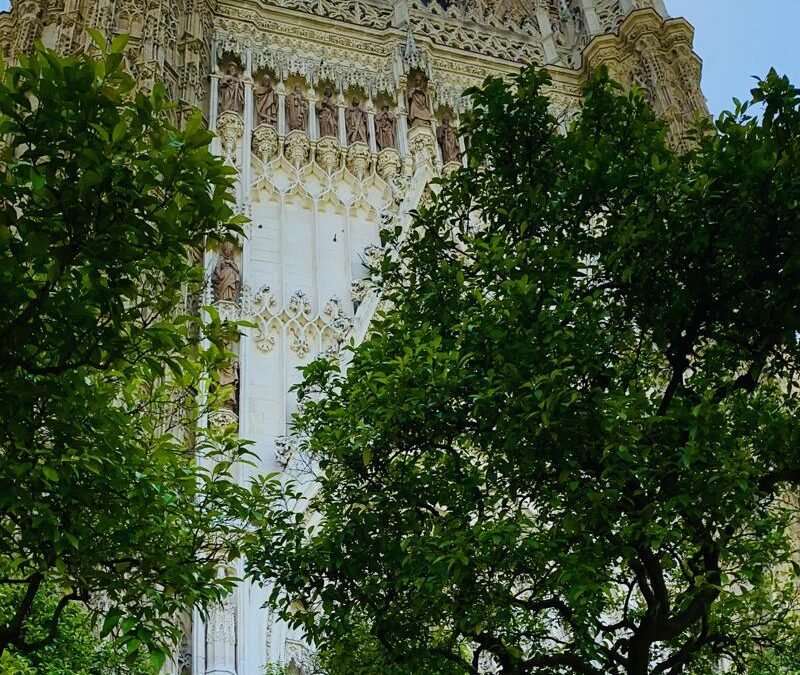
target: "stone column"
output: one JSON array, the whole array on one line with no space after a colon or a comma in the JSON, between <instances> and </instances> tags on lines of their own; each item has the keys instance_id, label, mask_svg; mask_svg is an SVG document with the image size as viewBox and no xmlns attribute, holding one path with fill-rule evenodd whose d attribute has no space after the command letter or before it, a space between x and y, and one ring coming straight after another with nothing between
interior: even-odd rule
<instances>
[{"instance_id":1,"label":"stone column","mask_svg":"<svg viewBox=\"0 0 800 675\"><path fill-rule=\"evenodd\" d=\"M206 675L236 675L236 611L234 599L235 591L223 599L221 603L210 610L206 626Z\"/></svg>"},{"instance_id":2,"label":"stone column","mask_svg":"<svg viewBox=\"0 0 800 675\"><path fill-rule=\"evenodd\" d=\"M406 91L405 82L402 82L398 94L398 103L396 113L396 129L397 149L401 156L405 158L409 156L408 131L407 109L406 98Z\"/></svg>"},{"instance_id":3,"label":"stone column","mask_svg":"<svg viewBox=\"0 0 800 675\"><path fill-rule=\"evenodd\" d=\"M312 88L307 97L308 105L308 131L309 139L313 141L317 140L319 137L319 127L317 119L317 113L316 109L317 99L315 90Z\"/></svg>"},{"instance_id":4,"label":"stone column","mask_svg":"<svg viewBox=\"0 0 800 675\"><path fill-rule=\"evenodd\" d=\"M548 10L543 4L537 4L535 11L537 20L541 31L542 43L547 63L557 63L559 58Z\"/></svg>"},{"instance_id":5,"label":"stone column","mask_svg":"<svg viewBox=\"0 0 800 675\"><path fill-rule=\"evenodd\" d=\"M198 609L192 609L192 629L191 644L192 650L191 669L190 673L205 673L206 667L206 643L205 639L206 631L205 623L202 615Z\"/></svg>"},{"instance_id":6,"label":"stone column","mask_svg":"<svg viewBox=\"0 0 800 675\"><path fill-rule=\"evenodd\" d=\"M602 28L597 15L595 7L595 0L580 0L583 11L586 29L587 33L590 38L602 32Z\"/></svg>"},{"instance_id":7,"label":"stone column","mask_svg":"<svg viewBox=\"0 0 800 675\"><path fill-rule=\"evenodd\" d=\"M217 120L219 116L218 108L219 104L219 86L220 76L216 71L210 74L210 100L209 107L209 129L216 134ZM220 156L223 155L222 143L219 136L215 136L211 144L211 149L213 153Z\"/></svg>"},{"instance_id":8,"label":"stone column","mask_svg":"<svg viewBox=\"0 0 800 675\"><path fill-rule=\"evenodd\" d=\"M220 76L217 72L212 72L210 75L210 90L209 129L215 129L218 116L219 96L218 88Z\"/></svg>"},{"instance_id":9,"label":"stone column","mask_svg":"<svg viewBox=\"0 0 800 675\"><path fill-rule=\"evenodd\" d=\"M461 162L463 166L467 167L466 149L466 145L465 140L463 134L459 133L457 137L458 141L461 158ZM460 115L457 113L455 113L454 126L455 124L456 129L460 130Z\"/></svg>"},{"instance_id":10,"label":"stone column","mask_svg":"<svg viewBox=\"0 0 800 675\"><path fill-rule=\"evenodd\" d=\"M277 131L280 136L285 136L287 133L286 108L286 90L284 82L282 78L278 83L276 89L278 93L278 108Z\"/></svg>"},{"instance_id":11,"label":"stone column","mask_svg":"<svg viewBox=\"0 0 800 675\"><path fill-rule=\"evenodd\" d=\"M368 135L368 140L371 153L377 153L376 133L375 126L375 111L373 99L369 98L367 102L367 113Z\"/></svg>"},{"instance_id":12,"label":"stone column","mask_svg":"<svg viewBox=\"0 0 800 675\"><path fill-rule=\"evenodd\" d=\"M437 126L437 122L434 117L431 122L431 128L432 134L434 139L436 139L435 146L435 164L438 171L441 171L443 164L443 156L442 151L440 145L438 141Z\"/></svg>"},{"instance_id":13,"label":"stone column","mask_svg":"<svg viewBox=\"0 0 800 675\"><path fill-rule=\"evenodd\" d=\"M343 93L340 92L337 98L338 120L338 127L339 141L342 148L344 148L348 146L345 112L345 101Z\"/></svg>"},{"instance_id":14,"label":"stone column","mask_svg":"<svg viewBox=\"0 0 800 675\"><path fill-rule=\"evenodd\" d=\"M244 136L242 142L242 157L240 175L240 206L243 207L251 184L251 154L252 134L254 126L254 101L252 71L252 53L248 47L245 57L244 90Z\"/></svg>"}]
</instances>

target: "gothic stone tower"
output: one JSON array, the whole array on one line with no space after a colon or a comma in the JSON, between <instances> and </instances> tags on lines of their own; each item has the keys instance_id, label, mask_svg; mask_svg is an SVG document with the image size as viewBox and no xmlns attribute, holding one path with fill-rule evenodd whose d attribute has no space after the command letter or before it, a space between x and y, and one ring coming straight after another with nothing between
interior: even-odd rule
<instances>
[{"instance_id":1,"label":"gothic stone tower","mask_svg":"<svg viewBox=\"0 0 800 675\"><path fill-rule=\"evenodd\" d=\"M296 404L289 388L299 380L298 368L323 351L337 352L344 343L363 339L377 302L369 287L368 264L381 256L380 229L407 226L432 177L449 171L460 163L464 146L454 131L467 103L461 93L490 75L508 74L527 62L548 67L553 77L551 92L553 112L566 118L577 108L580 88L591 70L604 62L618 80L644 88L658 113L670 122L674 143L681 144L681 130L694 111L706 109L699 87L700 62L692 50L693 29L684 20L668 18L663 0L16 0L10 13L0 13L0 53L6 57L31 48L36 39L65 53L87 48L86 26L109 34L130 33L128 64L144 87L160 78L183 110L200 108L217 135L213 149L238 170L237 205L251 219L246 238L237 246L204 254L209 281L207 303L215 303L222 314L247 319L254 324L234 347L239 365L225 376L238 386L238 396L210 423L238 425L241 436L254 440L261 465L247 471L284 471L302 479L304 469L289 440L290 420ZM293 672L304 673L308 652L303 640L262 609L268 590L246 582L203 622L198 613L187 625L183 644L170 669L177 675L258 675L270 662L287 664ZM241 571L241 561L230 561L231 568Z\"/></svg>"}]
</instances>

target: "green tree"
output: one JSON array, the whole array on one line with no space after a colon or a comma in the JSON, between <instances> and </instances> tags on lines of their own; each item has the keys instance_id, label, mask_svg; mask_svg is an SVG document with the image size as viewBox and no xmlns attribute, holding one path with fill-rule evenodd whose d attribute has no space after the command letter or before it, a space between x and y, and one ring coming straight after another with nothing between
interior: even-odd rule
<instances>
[{"instance_id":1,"label":"green tree","mask_svg":"<svg viewBox=\"0 0 800 675\"><path fill-rule=\"evenodd\" d=\"M295 422L306 452L319 462L318 491L310 504L320 522L309 530L296 526L291 509L269 515L251 558L254 575L277 579L273 602L335 660L335 673L478 673L486 665L508 675L670 675L713 672L723 657L744 673L767 652L777 659L798 629L798 568L786 528L799 511L790 496L800 480L800 397L796 372L800 350L800 94L774 71L753 90L752 102L712 121L699 121L695 148L681 155L669 147L664 129L638 91L627 93L601 73L588 86L581 111L566 130L548 111L545 74L529 69L508 81L490 79L471 93L473 110L465 125L470 164L441 185L407 232L396 229L379 270L384 303L367 339L353 350L347 370L323 359L310 365L298 390L304 407ZM351 641L353 658L337 648Z\"/></svg>"},{"instance_id":2,"label":"green tree","mask_svg":"<svg viewBox=\"0 0 800 675\"><path fill-rule=\"evenodd\" d=\"M226 343L238 330L190 307L202 289L203 274L195 256L206 244L239 234L241 221L230 209L234 172L208 151L210 137L197 114L179 131L170 121L172 110L160 85L145 95L122 67L123 37L108 48L96 37L101 55L63 58L43 48L0 73L0 508L0 656L8 647L21 656L40 650L59 636L58 624L73 603L102 608L102 633L118 636L133 659L140 647L150 649L156 666L164 659L158 645L178 634L173 618L190 607L209 605L229 590L234 580L217 576L220 562L235 554L242 524L261 501L258 487L237 487L231 473L232 462L246 459L246 448L227 430L200 428L203 416L224 398L217 373L230 362Z\"/></svg>"},{"instance_id":3,"label":"green tree","mask_svg":"<svg viewBox=\"0 0 800 675\"><path fill-rule=\"evenodd\" d=\"M78 604L73 603L65 609L59 623L57 634L52 642L27 655L17 654L12 646L0 658L0 671L5 675L158 675L158 672L144 655L135 660L129 659L125 646L113 640L99 638L92 616ZM47 631L55 605L61 597L57 592L48 594L45 589L38 598L37 606L32 616L28 618L29 635L44 635ZM9 606L4 602L3 607Z\"/></svg>"}]
</instances>

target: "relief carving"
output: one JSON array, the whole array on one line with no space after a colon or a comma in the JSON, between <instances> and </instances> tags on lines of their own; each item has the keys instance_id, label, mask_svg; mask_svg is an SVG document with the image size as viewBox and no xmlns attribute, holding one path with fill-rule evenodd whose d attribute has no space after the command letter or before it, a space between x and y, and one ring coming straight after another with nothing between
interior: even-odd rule
<instances>
[{"instance_id":1,"label":"relief carving","mask_svg":"<svg viewBox=\"0 0 800 675\"><path fill-rule=\"evenodd\" d=\"M367 114L361 106L358 99L354 98L345 112L348 145L361 142L368 143L367 120Z\"/></svg>"},{"instance_id":2,"label":"relief carving","mask_svg":"<svg viewBox=\"0 0 800 675\"><path fill-rule=\"evenodd\" d=\"M417 75L413 86L410 90L408 96L408 119L410 128L422 125L430 125L432 118L426 86L421 76Z\"/></svg>"},{"instance_id":3,"label":"relief carving","mask_svg":"<svg viewBox=\"0 0 800 675\"><path fill-rule=\"evenodd\" d=\"M461 158L461 154L457 135L455 130L450 123L450 116L446 113L443 117L442 122L437 129L437 139L441 150L443 163L447 164L451 162L459 162Z\"/></svg>"},{"instance_id":4,"label":"relief carving","mask_svg":"<svg viewBox=\"0 0 800 675\"><path fill-rule=\"evenodd\" d=\"M398 152L393 148L386 148L378 153L376 161L376 170L383 180L388 183L399 174L402 167L402 161Z\"/></svg>"},{"instance_id":5,"label":"relief carving","mask_svg":"<svg viewBox=\"0 0 800 675\"><path fill-rule=\"evenodd\" d=\"M256 112L260 121L266 124L273 126L277 125L278 111L278 97L277 92L273 87L269 76L264 75L255 87Z\"/></svg>"},{"instance_id":6,"label":"relief carving","mask_svg":"<svg viewBox=\"0 0 800 675\"><path fill-rule=\"evenodd\" d=\"M252 148L261 161L266 164L277 154L279 143L278 134L274 127L270 124L262 123L254 129L252 140Z\"/></svg>"},{"instance_id":7,"label":"relief carving","mask_svg":"<svg viewBox=\"0 0 800 675\"><path fill-rule=\"evenodd\" d=\"M309 138L304 131L298 130L294 130L289 133L286 139L284 152L286 157L293 166L298 169L308 163L309 159L311 146Z\"/></svg>"},{"instance_id":8,"label":"relief carving","mask_svg":"<svg viewBox=\"0 0 800 675\"><path fill-rule=\"evenodd\" d=\"M315 151L315 161L326 173L331 174L338 170L340 163L340 148L338 140L332 136L327 136L320 139L317 143Z\"/></svg>"},{"instance_id":9,"label":"relief carving","mask_svg":"<svg viewBox=\"0 0 800 675\"><path fill-rule=\"evenodd\" d=\"M388 106L383 106L382 111L376 117L376 142L379 150L392 149L396 149L396 118L394 114L390 112Z\"/></svg>"},{"instance_id":10,"label":"relief carving","mask_svg":"<svg viewBox=\"0 0 800 675\"><path fill-rule=\"evenodd\" d=\"M363 142L355 142L348 149L346 159L346 164L349 171L359 180L363 180L369 171L371 154L368 145Z\"/></svg>"},{"instance_id":11,"label":"relief carving","mask_svg":"<svg viewBox=\"0 0 800 675\"><path fill-rule=\"evenodd\" d=\"M238 415L239 409L239 361L232 361L228 366L219 372L219 383L220 387L228 388L227 394L223 403L224 408Z\"/></svg>"},{"instance_id":12,"label":"relief carving","mask_svg":"<svg viewBox=\"0 0 800 675\"><path fill-rule=\"evenodd\" d=\"M230 302L235 303L238 298L240 279L240 270L234 259L234 245L230 242L225 242L222 244L221 255L216 265L212 275L212 281L215 301Z\"/></svg>"},{"instance_id":13,"label":"relief carving","mask_svg":"<svg viewBox=\"0 0 800 675\"><path fill-rule=\"evenodd\" d=\"M241 113L243 111L244 99L244 85L239 75L238 70L234 64L229 64L226 74L219 81L219 101L218 110L220 114L227 112Z\"/></svg>"},{"instance_id":14,"label":"relief carving","mask_svg":"<svg viewBox=\"0 0 800 675\"><path fill-rule=\"evenodd\" d=\"M286 107L287 123L289 131L306 130L306 124L308 107L308 103L303 93L299 84L297 84L292 92L289 93L286 98Z\"/></svg>"},{"instance_id":15,"label":"relief carving","mask_svg":"<svg viewBox=\"0 0 800 675\"><path fill-rule=\"evenodd\" d=\"M238 168L239 163L237 155L238 144L244 133L244 124L242 118L238 113L231 111L225 111L219 118L217 122L217 133L220 139L221 146L224 159L230 164Z\"/></svg>"},{"instance_id":16,"label":"relief carving","mask_svg":"<svg viewBox=\"0 0 800 675\"><path fill-rule=\"evenodd\" d=\"M320 138L331 137L338 137L338 108L333 98L331 90L326 90L317 110L319 125L319 132Z\"/></svg>"}]
</instances>

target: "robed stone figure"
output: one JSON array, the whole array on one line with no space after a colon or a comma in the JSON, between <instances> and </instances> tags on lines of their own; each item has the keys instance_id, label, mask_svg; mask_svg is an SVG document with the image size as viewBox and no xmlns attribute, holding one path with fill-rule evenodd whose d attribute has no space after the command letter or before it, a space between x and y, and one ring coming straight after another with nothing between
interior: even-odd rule
<instances>
[{"instance_id":1,"label":"robed stone figure","mask_svg":"<svg viewBox=\"0 0 800 675\"><path fill-rule=\"evenodd\" d=\"M337 137L338 127L338 111L330 90L326 90L318 108L319 129L320 137L324 137L328 136Z\"/></svg>"},{"instance_id":2,"label":"robed stone figure","mask_svg":"<svg viewBox=\"0 0 800 675\"><path fill-rule=\"evenodd\" d=\"M415 80L414 87L409 91L408 98L408 119L410 128L422 125L430 125L432 118L430 110L426 88L422 78L418 75Z\"/></svg>"},{"instance_id":3,"label":"robed stone figure","mask_svg":"<svg viewBox=\"0 0 800 675\"><path fill-rule=\"evenodd\" d=\"M234 259L234 248L232 242L226 242L222 244L221 256L214 270L212 277L212 281L215 301L235 302L237 300L238 286L240 279L240 271Z\"/></svg>"},{"instance_id":4,"label":"robed stone figure","mask_svg":"<svg viewBox=\"0 0 800 675\"><path fill-rule=\"evenodd\" d=\"M255 88L256 110L260 121L270 125L275 126L277 122L278 110L278 100L277 91L273 88L269 77L265 74Z\"/></svg>"},{"instance_id":5,"label":"robed stone figure","mask_svg":"<svg viewBox=\"0 0 800 675\"><path fill-rule=\"evenodd\" d=\"M381 113L376 116L376 142L379 150L389 148L396 149L396 118L394 114L390 112L388 106L384 106Z\"/></svg>"},{"instance_id":6,"label":"robed stone figure","mask_svg":"<svg viewBox=\"0 0 800 675\"><path fill-rule=\"evenodd\" d=\"M219 371L219 381L220 387L228 388L227 395L223 403L224 407L233 412L238 414L239 408L239 383L240 379L239 372L239 361L233 361Z\"/></svg>"},{"instance_id":7,"label":"robed stone figure","mask_svg":"<svg viewBox=\"0 0 800 675\"><path fill-rule=\"evenodd\" d=\"M358 142L368 143L367 118L367 114L361 106L358 100L354 98L345 113L348 145Z\"/></svg>"},{"instance_id":8,"label":"robed stone figure","mask_svg":"<svg viewBox=\"0 0 800 675\"><path fill-rule=\"evenodd\" d=\"M442 122L437 129L437 137L441 150L443 163L454 162L460 161L460 150L456 130L451 126L449 115L444 115Z\"/></svg>"},{"instance_id":9,"label":"robed stone figure","mask_svg":"<svg viewBox=\"0 0 800 675\"><path fill-rule=\"evenodd\" d=\"M286 107L287 119L289 131L302 130L306 130L307 103L306 99L302 92L299 83L287 97L286 102Z\"/></svg>"},{"instance_id":10,"label":"robed stone figure","mask_svg":"<svg viewBox=\"0 0 800 675\"><path fill-rule=\"evenodd\" d=\"M219 113L230 111L241 113L243 109L244 97L244 85L238 74L235 64L229 64L227 73L220 79L219 86Z\"/></svg>"}]
</instances>

